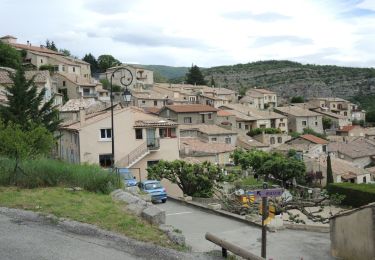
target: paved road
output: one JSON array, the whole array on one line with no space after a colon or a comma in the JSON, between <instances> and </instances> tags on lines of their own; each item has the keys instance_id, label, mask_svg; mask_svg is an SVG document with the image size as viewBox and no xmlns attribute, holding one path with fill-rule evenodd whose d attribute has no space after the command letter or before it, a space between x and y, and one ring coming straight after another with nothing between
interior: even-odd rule
<instances>
[{"instance_id":1,"label":"paved road","mask_svg":"<svg viewBox=\"0 0 375 260\"><path fill-rule=\"evenodd\" d=\"M166 210L167 216L167 224L170 224L179 229L185 234L187 242L195 252L202 252L219 249L218 247L204 238L205 232L210 232L233 243L249 250L255 254L260 255L261 247L261 229L246 224L235 220L202 211L194 207L187 206L170 200L166 203L157 206ZM275 260L291 260L295 259L312 260L320 259L318 260L333 259L329 255L330 242L329 233L323 233L300 231L285 230L274 233L267 233L267 258Z\"/></svg>"},{"instance_id":2,"label":"paved road","mask_svg":"<svg viewBox=\"0 0 375 260\"><path fill-rule=\"evenodd\" d=\"M118 250L108 245L109 241L87 236L82 236L62 231L52 226L33 223L17 222L10 218L0 214L0 260L42 260L46 259L50 260L59 259L74 260L79 259L86 260L106 259L110 260L127 259L140 259L120 250Z\"/></svg>"}]
</instances>

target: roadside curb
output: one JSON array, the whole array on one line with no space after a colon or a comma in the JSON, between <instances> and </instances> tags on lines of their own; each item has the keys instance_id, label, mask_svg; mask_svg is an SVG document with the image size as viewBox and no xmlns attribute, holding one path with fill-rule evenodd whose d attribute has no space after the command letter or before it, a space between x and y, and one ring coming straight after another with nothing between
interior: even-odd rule
<instances>
[{"instance_id":1,"label":"roadside curb","mask_svg":"<svg viewBox=\"0 0 375 260\"><path fill-rule=\"evenodd\" d=\"M209 213L218 215L230 218L246 224L247 224L260 228L262 227L262 225L251 221L244 218L243 217L233 213L227 212L223 210L217 210L211 209L206 206L196 202L192 201L186 201L175 197L169 196L168 197L168 198L179 203L185 204L189 206L192 206L205 211ZM330 231L330 227L328 226L322 226L304 225L294 224L284 223L284 227L287 229L299 231L317 232L320 233L329 233Z\"/></svg>"},{"instance_id":2,"label":"roadside curb","mask_svg":"<svg viewBox=\"0 0 375 260\"><path fill-rule=\"evenodd\" d=\"M139 241L120 234L102 229L94 225L57 217L53 215L19 209L0 207L0 214L16 220L18 222L30 222L53 226L63 231L85 236L92 236L112 242L109 246L118 250L128 253L137 257L148 258L151 254L154 259L168 260L177 259L218 259L202 253L191 253L181 252L153 244L150 242Z\"/></svg>"}]
</instances>

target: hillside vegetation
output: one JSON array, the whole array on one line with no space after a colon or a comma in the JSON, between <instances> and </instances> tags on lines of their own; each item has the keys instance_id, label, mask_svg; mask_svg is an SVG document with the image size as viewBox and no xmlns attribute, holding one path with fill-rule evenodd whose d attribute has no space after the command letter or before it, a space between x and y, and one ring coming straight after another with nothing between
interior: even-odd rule
<instances>
[{"instance_id":1,"label":"hillside vegetation","mask_svg":"<svg viewBox=\"0 0 375 260\"><path fill-rule=\"evenodd\" d=\"M366 95L370 93L375 93L375 69L371 68L360 68L344 67L325 65L303 65L296 62L271 60L273 61L262 61L230 66L219 66L203 70L207 80L214 78L217 86L226 87L233 89L249 88L254 86L268 88L273 90L283 97L301 96L305 97L324 96L332 96L348 98L360 95Z\"/></svg>"}]
</instances>

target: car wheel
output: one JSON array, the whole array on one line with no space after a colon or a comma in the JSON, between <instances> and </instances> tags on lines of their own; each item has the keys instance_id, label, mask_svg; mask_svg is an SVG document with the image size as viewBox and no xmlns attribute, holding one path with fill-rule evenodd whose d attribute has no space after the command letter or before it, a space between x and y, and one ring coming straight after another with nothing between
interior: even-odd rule
<instances>
[{"instance_id":1,"label":"car wheel","mask_svg":"<svg viewBox=\"0 0 375 260\"><path fill-rule=\"evenodd\" d=\"M166 203L167 199L162 199L162 201L161 199L162 203Z\"/></svg>"}]
</instances>

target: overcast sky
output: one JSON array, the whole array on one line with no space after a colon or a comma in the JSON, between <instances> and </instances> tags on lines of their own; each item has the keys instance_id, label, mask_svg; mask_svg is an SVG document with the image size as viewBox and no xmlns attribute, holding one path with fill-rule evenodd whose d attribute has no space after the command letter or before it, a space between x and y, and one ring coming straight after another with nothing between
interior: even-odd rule
<instances>
[{"instance_id":1,"label":"overcast sky","mask_svg":"<svg viewBox=\"0 0 375 260\"><path fill-rule=\"evenodd\" d=\"M90 51L96 57L102 54L110 54L125 63L158 64L177 66L189 66L193 63L203 67L233 64L272 59L287 59L307 63L368 67L375 67L375 0L354 1L344 0L161 0L0 0L0 36L9 34L18 37L18 42L24 43L28 40L35 45L44 44L47 38L53 40L59 48L66 48L73 54L81 58Z\"/></svg>"}]
</instances>

